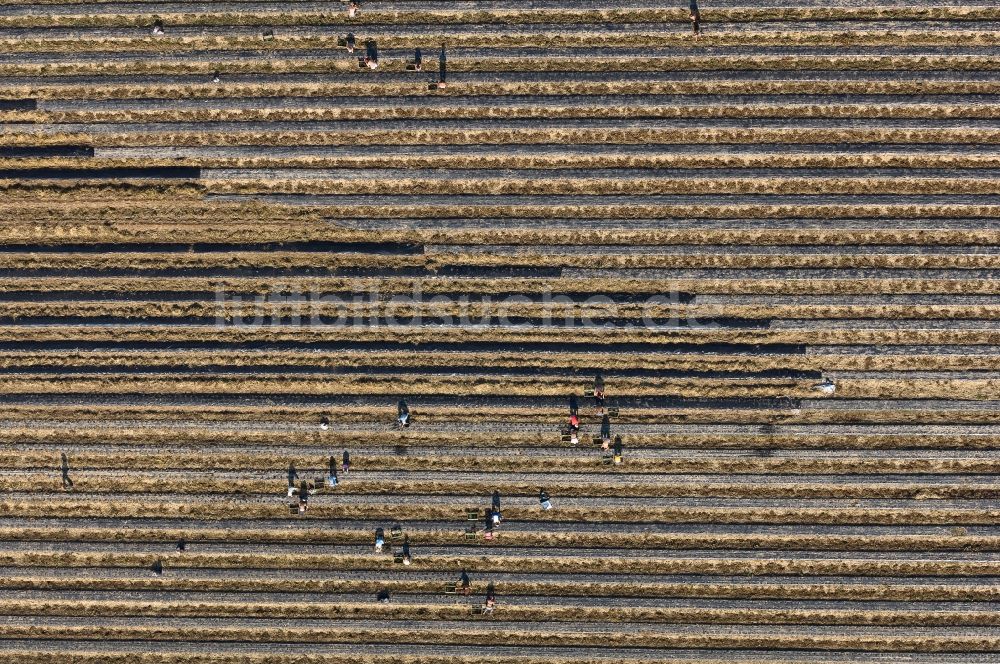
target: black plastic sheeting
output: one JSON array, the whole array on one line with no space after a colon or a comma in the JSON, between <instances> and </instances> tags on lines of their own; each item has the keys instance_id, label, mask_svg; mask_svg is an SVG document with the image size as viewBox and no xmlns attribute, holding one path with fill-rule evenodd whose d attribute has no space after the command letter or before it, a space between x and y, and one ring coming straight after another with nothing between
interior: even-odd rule
<instances>
[{"instance_id":1,"label":"black plastic sheeting","mask_svg":"<svg viewBox=\"0 0 1000 664\"><path fill-rule=\"evenodd\" d=\"M37 110L37 101L34 99L0 99L0 110L23 111L30 111Z\"/></svg>"},{"instance_id":2,"label":"black plastic sheeting","mask_svg":"<svg viewBox=\"0 0 1000 664\"><path fill-rule=\"evenodd\" d=\"M0 147L0 157L7 158L34 158L57 157L73 157L90 158L94 157L94 147L84 146L66 145L68 146L6 146Z\"/></svg>"},{"instance_id":3,"label":"black plastic sheeting","mask_svg":"<svg viewBox=\"0 0 1000 664\"><path fill-rule=\"evenodd\" d=\"M138 179L197 179L201 177L201 168L197 167L175 166L177 167L144 167L122 168L41 168L19 169L0 169L0 178L11 179L119 179L125 178Z\"/></svg>"}]
</instances>

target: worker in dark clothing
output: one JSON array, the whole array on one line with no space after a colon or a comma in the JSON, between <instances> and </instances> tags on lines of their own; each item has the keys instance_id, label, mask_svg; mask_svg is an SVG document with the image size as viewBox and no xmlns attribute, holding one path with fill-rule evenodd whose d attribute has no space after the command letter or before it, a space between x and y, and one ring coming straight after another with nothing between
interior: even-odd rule
<instances>
[{"instance_id":1,"label":"worker in dark clothing","mask_svg":"<svg viewBox=\"0 0 1000 664\"><path fill-rule=\"evenodd\" d=\"M69 475L69 469L68 458L65 453L61 453L61 465L62 485L65 490L73 490L73 482Z\"/></svg>"},{"instance_id":2,"label":"worker in dark clothing","mask_svg":"<svg viewBox=\"0 0 1000 664\"><path fill-rule=\"evenodd\" d=\"M490 507L485 510L484 525L484 539L489 540L493 538L493 531L495 523L493 515L493 511Z\"/></svg>"},{"instance_id":3,"label":"worker in dark clothing","mask_svg":"<svg viewBox=\"0 0 1000 664\"><path fill-rule=\"evenodd\" d=\"M372 39L368 39L366 42L366 54L363 62L371 69L376 69L378 66L378 50L376 42Z\"/></svg>"},{"instance_id":4,"label":"worker in dark clothing","mask_svg":"<svg viewBox=\"0 0 1000 664\"><path fill-rule=\"evenodd\" d=\"M390 594L387 589L383 589L378 592L377 597L377 601L381 603L388 603L390 600Z\"/></svg>"},{"instance_id":5,"label":"worker in dark clothing","mask_svg":"<svg viewBox=\"0 0 1000 664\"><path fill-rule=\"evenodd\" d=\"M577 397L575 393L570 396L569 401L569 405L570 415L578 415L579 411L579 406Z\"/></svg>"},{"instance_id":6,"label":"worker in dark clothing","mask_svg":"<svg viewBox=\"0 0 1000 664\"><path fill-rule=\"evenodd\" d=\"M384 545L384 529L380 527L375 529L375 553L381 553Z\"/></svg>"},{"instance_id":7,"label":"worker in dark clothing","mask_svg":"<svg viewBox=\"0 0 1000 664\"><path fill-rule=\"evenodd\" d=\"M349 53L353 53L356 48L356 39L354 33L347 33L345 40L345 44L346 48Z\"/></svg>"},{"instance_id":8,"label":"worker in dark clothing","mask_svg":"<svg viewBox=\"0 0 1000 664\"><path fill-rule=\"evenodd\" d=\"M501 500L499 490L495 490L492 496L491 507L490 509L491 517L495 526L500 524L502 517L500 503Z\"/></svg>"},{"instance_id":9,"label":"worker in dark clothing","mask_svg":"<svg viewBox=\"0 0 1000 664\"><path fill-rule=\"evenodd\" d=\"M338 479L336 457L332 455L329 458L329 469L327 481L327 485L331 488L336 487L339 481Z\"/></svg>"},{"instance_id":10,"label":"worker in dark clothing","mask_svg":"<svg viewBox=\"0 0 1000 664\"><path fill-rule=\"evenodd\" d=\"M611 429L609 416L606 413L602 418L600 433L600 436L602 440L602 449L607 449L611 442Z\"/></svg>"},{"instance_id":11,"label":"worker in dark clothing","mask_svg":"<svg viewBox=\"0 0 1000 664\"><path fill-rule=\"evenodd\" d=\"M287 473L288 483L288 497L291 497L294 493L294 483L299 477L295 468L294 463L290 463Z\"/></svg>"},{"instance_id":12,"label":"worker in dark clothing","mask_svg":"<svg viewBox=\"0 0 1000 664\"><path fill-rule=\"evenodd\" d=\"M410 413L406 401L401 399L398 403L397 408L397 425L401 428L405 428L409 426L410 422Z\"/></svg>"},{"instance_id":13,"label":"worker in dark clothing","mask_svg":"<svg viewBox=\"0 0 1000 664\"><path fill-rule=\"evenodd\" d=\"M697 38L700 34L700 13L697 0L690 0L689 10L690 8L690 20L692 24L692 31L695 38Z\"/></svg>"},{"instance_id":14,"label":"worker in dark clothing","mask_svg":"<svg viewBox=\"0 0 1000 664\"><path fill-rule=\"evenodd\" d=\"M442 43L439 59L439 75L438 88L446 88L446 58L445 45Z\"/></svg>"},{"instance_id":15,"label":"worker in dark clothing","mask_svg":"<svg viewBox=\"0 0 1000 664\"><path fill-rule=\"evenodd\" d=\"M551 509L551 501L549 496L543 487L539 494L539 501L541 506L543 510Z\"/></svg>"},{"instance_id":16,"label":"worker in dark clothing","mask_svg":"<svg viewBox=\"0 0 1000 664\"><path fill-rule=\"evenodd\" d=\"M623 445L622 440L620 435L616 435L614 440L613 451L614 456L613 458L615 464L620 464L623 460Z\"/></svg>"},{"instance_id":17,"label":"worker in dark clothing","mask_svg":"<svg viewBox=\"0 0 1000 664\"><path fill-rule=\"evenodd\" d=\"M461 573L459 586L463 593L463 594L468 595L470 591L471 585L471 580L464 568Z\"/></svg>"},{"instance_id":18,"label":"worker in dark clothing","mask_svg":"<svg viewBox=\"0 0 1000 664\"><path fill-rule=\"evenodd\" d=\"M342 470L345 474L349 472L351 463L350 458L350 454L348 450L344 450L342 460Z\"/></svg>"},{"instance_id":19,"label":"worker in dark clothing","mask_svg":"<svg viewBox=\"0 0 1000 664\"><path fill-rule=\"evenodd\" d=\"M157 576L161 576L163 573L163 568L161 560L156 560L151 567L151 571Z\"/></svg>"},{"instance_id":20,"label":"worker in dark clothing","mask_svg":"<svg viewBox=\"0 0 1000 664\"><path fill-rule=\"evenodd\" d=\"M404 541L403 539L402 549L403 563L406 565L410 565L412 561L411 557L409 540L408 535L404 535Z\"/></svg>"},{"instance_id":21,"label":"worker in dark clothing","mask_svg":"<svg viewBox=\"0 0 1000 664\"><path fill-rule=\"evenodd\" d=\"M152 31L154 35L164 35L164 26L162 20L158 19L154 21Z\"/></svg>"},{"instance_id":22,"label":"worker in dark clothing","mask_svg":"<svg viewBox=\"0 0 1000 664\"><path fill-rule=\"evenodd\" d=\"M422 71L422 52L419 47L415 49L414 58L414 67L416 71Z\"/></svg>"},{"instance_id":23,"label":"worker in dark clothing","mask_svg":"<svg viewBox=\"0 0 1000 664\"><path fill-rule=\"evenodd\" d=\"M178 552L182 552L186 551L186 542L185 538L182 537L178 540L177 545L177 550Z\"/></svg>"},{"instance_id":24,"label":"worker in dark clothing","mask_svg":"<svg viewBox=\"0 0 1000 664\"><path fill-rule=\"evenodd\" d=\"M324 431L328 430L330 425L330 421L328 417L322 416L320 419L320 429Z\"/></svg>"},{"instance_id":25,"label":"worker in dark clothing","mask_svg":"<svg viewBox=\"0 0 1000 664\"><path fill-rule=\"evenodd\" d=\"M308 502L309 490L307 482L303 480L300 484L299 491L299 512L301 513L306 511Z\"/></svg>"}]
</instances>

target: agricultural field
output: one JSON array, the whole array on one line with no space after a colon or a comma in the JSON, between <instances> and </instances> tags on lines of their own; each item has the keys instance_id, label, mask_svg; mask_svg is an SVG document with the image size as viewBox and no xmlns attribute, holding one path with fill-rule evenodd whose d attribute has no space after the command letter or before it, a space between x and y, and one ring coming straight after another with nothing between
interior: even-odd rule
<instances>
[{"instance_id":1,"label":"agricultural field","mask_svg":"<svg viewBox=\"0 0 1000 664\"><path fill-rule=\"evenodd\" d=\"M1000 7L987 1L901 0L867 7L857 0L702 0L700 36L693 36L687 0L366 0L353 18L340 0L0 0L0 654L0 662L56 661L71 664L680 664L996 664L1000 645ZM590 392L599 373L606 385L611 433L625 445L620 464L601 447L602 414ZM562 435L572 394L580 400L580 443ZM497 490L504 520L489 534L485 519ZM378 68L359 62L370 39L378 45ZM288 487L315 489L303 512ZM412 425L396 426L398 401L407 401ZM447 85L438 85L442 44L447 58ZM423 70L407 67L419 47Z\"/></svg>"}]
</instances>

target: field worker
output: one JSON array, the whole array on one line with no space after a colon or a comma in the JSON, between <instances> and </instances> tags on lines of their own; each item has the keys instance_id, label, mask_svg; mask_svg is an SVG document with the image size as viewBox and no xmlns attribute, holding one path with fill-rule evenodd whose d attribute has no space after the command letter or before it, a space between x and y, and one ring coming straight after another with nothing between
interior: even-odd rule
<instances>
[{"instance_id":1,"label":"field worker","mask_svg":"<svg viewBox=\"0 0 1000 664\"><path fill-rule=\"evenodd\" d=\"M416 48L414 55L414 66L416 71L422 71L422 53L420 48Z\"/></svg>"},{"instance_id":2,"label":"field worker","mask_svg":"<svg viewBox=\"0 0 1000 664\"><path fill-rule=\"evenodd\" d=\"M614 456L613 459L615 464L621 464L623 461L623 446L622 439L620 435L616 435L614 440L613 451Z\"/></svg>"},{"instance_id":3,"label":"field worker","mask_svg":"<svg viewBox=\"0 0 1000 664\"><path fill-rule=\"evenodd\" d=\"M575 393L570 396L569 401L569 405L570 415L578 415L579 410L579 406L577 397Z\"/></svg>"},{"instance_id":4,"label":"field worker","mask_svg":"<svg viewBox=\"0 0 1000 664\"><path fill-rule=\"evenodd\" d=\"M328 417L322 416L320 420L320 430L326 431L329 429L330 421Z\"/></svg>"},{"instance_id":5,"label":"field worker","mask_svg":"<svg viewBox=\"0 0 1000 664\"><path fill-rule=\"evenodd\" d=\"M186 542L185 538L182 537L178 540L177 545L177 551L180 552L185 552L186 550Z\"/></svg>"},{"instance_id":6,"label":"field worker","mask_svg":"<svg viewBox=\"0 0 1000 664\"><path fill-rule=\"evenodd\" d=\"M692 4L694 8L691 11L690 15L690 19L692 27L692 33L695 38L698 38L700 35L700 13L697 8L697 4L693 2Z\"/></svg>"},{"instance_id":7,"label":"field worker","mask_svg":"<svg viewBox=\"0 0 1000 664\"><path fill-rule=\"evenodd\" d=\"M501 498L500 493L498 489L493 492L492 499L492 507L495 511L499 513L501 508Z\"/></svg>"},{"instance_id":8,"label":"field worker","mask_svg":"<svg viewBox=\"0 0 1000 664\"><path fill-rule=\"evenodd\" d=\"M459 586L463 593L463 594L468 595L470 591L471 585L471 580L464 568L461 573Z\"/></svg>"},{"instance_id":9,"label":"field worker","mask_svg":"<svg viewBox=\"0 0 1000 664\"><path fill-rule=\"evenodd\" d=\"M213 75L212 82L215 83L219 83L221 80L220 72L219 71L215 71Z\"/></svg>"},{"instance_id":10,"label":"field worker","mask_svg":"<svg viewBox=\"0 0 1000 664\"><path fill-rule=\"evenodd\" d=\"M350 458L350 454L348 450L344 450L342 460L342 470L345 474L350 472L350 468L351 462Z\"/></svg>"},{"instance_id":11,"label":"field worker","mask_svg":"<svg viewBox=\"0 0 1000 664\"><path fill-rule=\"evenodd\" d=\"M397 407L397 425L401 428L405 428L409 426L410 422L410 415L408 406L405 400L399 400Z\"/></svg>"},{"instance_id":12,"label":"field worker","mask_svg":"<svg viewBox=\"0 0 1000 664\"><path fill-rule=\"evenodd\" d=\"M347 33L345 40L345 45L348 53L353 53L356 48L356 39L354 33Z\"/></svg>"},{"instance_id":13,"label":"field worker","mask_svg":"<svg viewBox=\"0 0 1000 664\"><path fill-rule=\"evenodd\" d=\"M69 475L69 469L68 458L65 453L61 453L61 465L62 485L65 490L73 490L73 482Z\"/></svg>"},{"instance_id":14,"label":"field worker","mask_svg":"<svg viewBox=\"0 0 1000 664\"><path fill-rule=\"evenodd\" d=\"M496 602L494 583L488 585L485 602L482 609L482 614L487 615L492 614L495 608Z\"/></svg>"},{"instance_id":15,"label":"field worker","mask_svg":"<svg viewBox=\"0 0 1000 664\"><path fill-rule=\"evenodd\" d=\"M307 506L309 493L309 489L307 484L304 480L300 483L299 492L299 512L303 513L307 510Z\"/></svg>"},{"instance_id":16,"label":"field worker","mask_svg":"<svg viewBox=\"0 0 1000 664\"><path fill-rule=\"evenodd\" d=\"M378 66L378 51L376 42L372 39L368 39L366 42L366 55L364 59L365 64L371 69L376 69Z\"/></svg>"},{"instance_id":17,"label":"field worker","mask_svg":"<svg viewBox=\"0 0 1000 664\"><path fill-rule=\"evenodd\" d=\"M597 408L599 414L604 414L605 398L605 382L602 374L598 373L595 377L594 384L594 392L595 408Z\"/></svg>"},{"instance_id":18,"label":"field worker","mask_svg":"<svg viewBox=\"0 0 1000 664\"><path fill-rule=\"evenodd\" d=\"M327 483L330 488L336 487L338 483L337 468L336 457L332 455L329 458L329 469Z\"/></svg>"},{"instance_id":19,"label":"field worker","mask_svg":"<svg viewBox=\"0 0 1000 664\"><path fill-rule=\"evenodd\" d=\"M814 389L825 395L833 395L836 391L836 385L830 378L825 378L823 382L814 385Z\"/></svg>"},{"instance_id":20,"label":"field worker","mask_svg":"<svg viewBox=\"0 0 1000 664\"><path fill-rule=\"evenodd\" d=\"M576 445L579 443L578 437L580 426L579 416L576 414L571 414L568 425L568 430L571 437L571 444Z\"/></svg>"},{"instance_id":21,"label":"field worker","mask_svg":"<svg viewBox=\"0 0 1000 664\"><path fill-rule=\"evenodd\" d=\"M493 531L495 524L493 516L493 511L490 507L485 510L484 525L484 539L491 540L493 537Z\"/></svg>"},{"instance_id":22,"label":"field worker","mask_svg":"<svg viewBox=\"0 0 1000 664\"><path fill-rule=\"evenodd\" d=\"M349 18L355 18L360 8L360 2L357 0L353 0L348 3L348 12Z\"/></svg>"},{"instance_id":23,"label":"field worker","mask_svg":"<svg viewBox=\"0 0 1000 664\"><path fill-rule=\"evenodd\" d=\"M294 463L290 463L287 473L288 485L288 497L294 496L295 491L294 484L295 480L299 479Z\"/></svg>"},{"instance_id":24,"label":"field worker","mask_svg":"<svg viewBox=\"0 0 1000 664\"><path fill-rule=\"evenodd\" d=\"M163 23L160 19L155 20L153 25L152 32L155 35L164 35L164 30Z\"/></svg>"},{"instance_id":25,"label":"field worker","mask_svg":"<svg viewBox=\"0 0 1000 664\"><path fill-rule=\"evenodd\" d=\"M375 529L375 553L381 553L384 545L384 529L380 527Z\"/></svg>"},{"instance_id":26,"label":"field worker","mask_svg":"<svg viewBox=\"0 0 1000 664\"><path fill-rule=\"evenodd\" d=\"M390 599L390 594L387 589L383 589L378 592L377 597L377 601L381 603L389 603Z\"/></svg>"},{"instance_id":27,"label":"field worker","mask_svg":"<svg viewBox=\"0 0 1000 664\"><path fill-rule=\"evenodd\" d=\"M160 576L163 574L163 568L161 560L157 560L151 565L151 570L155 576Z\"/></svg>"},{"instance_id":28,"label":"field worker","mask_svg":"<svg viewBox=\"0 0 1000 664\"><path fill-rule=\"evenodd\" d=\"M439 75L438 88L446 88L446 58L445 45L442 43L439 59Z\"/></svg>"},{"instance_id":29,"label":"field worker","mask_svg":"<svg viewBox=\"0 0 1000 664\"><path fill-rule=\"evenodd\" d=\"M606 413L602 418L600 432L600 436L602 440L602 449L607 450L611 442L611 428L609 416Z\"/></svg>"},{"instance_id":30,"label":"field worker","mask_svg":"<svg viewBox=\"0 0 1000 664\"><path fill-rule=\"evenodd\" d=\"M403 539L402 549L403 561L404 565L410 565L412 561L411 556L408 535L404 535L404 541Z\"/></svg>"},{"instance_id":31,"label":"field worker","mask_svg":"<svg viewBox=\"0 0 1000 664\"><path fill-rule=\"evenodd\" d=\"M543 510L547 510L552 508L550 497L543 487L539 494L539 501L541 506Z\"/></svg>"}]
</instances>

